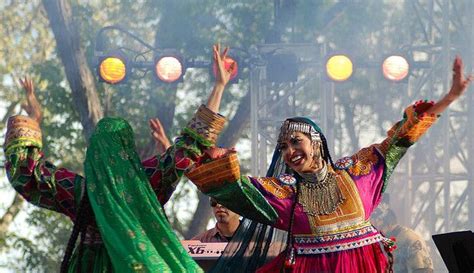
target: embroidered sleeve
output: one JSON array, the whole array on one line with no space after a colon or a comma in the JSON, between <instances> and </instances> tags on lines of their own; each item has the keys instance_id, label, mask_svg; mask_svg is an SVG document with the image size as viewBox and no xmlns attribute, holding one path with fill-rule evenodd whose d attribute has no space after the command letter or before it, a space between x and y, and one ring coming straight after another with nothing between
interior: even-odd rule
<instances>
[{"instance_id":1,"label":"embroidered sleeve","mask_svg":"<svg viewBox=\"0 0 474 273\"><path fill-rule=\"evenodd\" d=\"M403 119L391 128L388 133L388 138L391 139L391 143L396 143L399 145L405 145L409 146L416 142L436 121L438 117L434 115L429 115L425 113L435 102L419 101L413 105L408 107L405 111Z\"/></svg>"},{"instance_id":2,"label":"embroidered sleeve","mask_svg":"<svg viewBox=\"0 0 474 273\"><path fill-rule=\"evenodd\" d=\"M143 161L142 164L159 201L163 205L168 201L185 171L200 164L203 157L203 150L209 146L213 146L225 123L225 118L202 105L174 143L164 154L152 157Z\"/></svg>"},{"instance_id":3,"label":"embroidered sleeve","mask_svg":"<svg viewBox=\"0 0 474 273\"><path fill-rule=\"evenodd\" d=\"M199 162L202 155L199 148L199 143L193 138L186 136L182 136L177 138L175 142L164 154L152 157L142 161L142 164L148 177L152 187L160 202L163 205L169 200L184 172L186 170L198 162Z\"/></svg>"},{"instance_id":4,"label":"embroidered sleeve","mask_svg":"<svg viewBox=\"0 0 474 273\"><path fill-rule=\"evenodd\" d=\"M221 204L231 210L247 218L255 220L266 224L270 224L274 222L277 216L275 211L262 194L251 182L251 178L240 175L240 169L238 159L234 152L228 156L207 162L187 172L186 175L202 192L216 199Z\"/></svg>"},{"instance_id":5,"label":"embroidered sleeve","mask_svg":"<svg viewBox=\"0 0 474 273\"><path fill-rule=\"evenodd\" d=\"M337 169L342 170L340 169L345 169L348 173L354 176L360 176L369 174L373 170L373 166L377 163L378 159L376 152L375 146L370 146L362 149L358 152L350 157L346 157L339 160L335 163Z\"/></svg>"},{"instance_id":6,"label":"embroidered sleeve","mask_svg":"<svg viewBox=\"0 0 474 273\"><path fill-rule=\"evenodd\" d=\"M202 104L195 115L184 129L184 133L189 134L203 145L206 146L214 146L218 137L224 126L226 119L222 115L215 113Z\"/></svg>"},{"instance_id":7,"label":"embroidered sleeve","mask_svg":"<svg viewBox=\"0 0 474 273\"><path fill-rule=\"evenodd\" d=\"M382 191L384 191L387 185L388 180L400 160L406 152L408 148L416 142L436 121L438 117L433 115L427 115L425 112L435 103L424 101L417 101L414 105L407 108L404 115L403 119L392 127L387 133L387 137L380 145L376 146L385 159L385 167L382 180L384 184Z\"/></svg>"},{"instance_id":8,"label":"embroidered sleeve","mask_svg":"<svg viewBox=\"0 0 474 273\"><path fill-rule=\"evenodd\" d=\"M240 179L240 171L239 162L236 153L233 153L228 156L219 159L213 160L198 167L187 173L187 177L198 187L198 189L205 193L211 190L224 186L224 185L234 183Z\"/></svg>"},{"instance_id":9,"label":"embroidered sleeve","mask_svg":"<svg viewBox=\"0 0 474 273\"><path fill-rule=\"evenodd\" d=\"M372 145L362 149L354 155L340 159L335 164L337 169L346 171L356 183L365 207L366 217L368 217L380 201L381 195L386 189L390 177L398 163L409 147L415 143L430 127L436 121L437 117L425 114L426 110L433 106L433 102L419 101L406 109L402 120L398 122L388 131L387 136L381 143Z\"/></svg>"},{"instance_id":10,"label":"embroidered sleeve","mask_svg":"<svg viewBox=\"0 0 474 273\"><path fill-rule=\"evenodd\" d=\"M211 161L200 166L187 173L186 176L197 186L199 190L205 193L217 189L221 188L241 180L240 168L238 158L236 153L233 153L228 156ZM282 183L279 178L271 177L259 177L255 178L251 178L262 188L262 191L271 195L278 199L284 199L290 197L292 194L292 190L290 186ZM291 175L290 177L294 179Z\"/></svg>"},{"instance_id":11,"label":"embroidered sleeve","mask_svg":"<svg viewBox=\"0 0 474 273\"><path fill-rule=\"evenodd\" d=\"M35 205L62 213L74 220L75 216L75 208L82 195L84 178L79 175L62 168L58 168L49 162L43 161L41 134L38 124L33 120L24 116L14 116L9 119L4 147L6 158L6 162L5 166L8 178L14 189L24 197L29 202Z\"/></svg>"},{"instance_id":12,"label":"embroidered sleeve","mask_svg":"<svg viewBox=\"0 0 474 273\"><path fill-rule=\"evenodd\" d=\"M398 122L388 131L387 136L380 144L375 144L369 147L363 149L351 157L346 157L341 159L336 162L337 169L345 169L352 175L357 176L366 175L372 172L375 165L383 161L385 169L383 181L387 181L396 166L401 158L406 152L408 148L416 142L430 127L436 121L437 117L425 114L425 111L433 105L433 102L419 101L406 109L402 120Z\"/></svg>"}]
</instances>

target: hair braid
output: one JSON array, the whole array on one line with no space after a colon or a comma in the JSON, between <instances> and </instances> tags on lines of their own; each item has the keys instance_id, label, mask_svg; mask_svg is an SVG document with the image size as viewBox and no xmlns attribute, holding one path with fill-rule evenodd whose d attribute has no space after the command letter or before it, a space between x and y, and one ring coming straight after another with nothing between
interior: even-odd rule
<instances>
[{"instance_id":1,"label":"hair braid","mask_svg":"<svg viewBox=\"0 0 474 273\"><path fill-rule=\"evenodd\" d=\"M87 231L87 227L90 222L92 210L91 209L90 202L87 200L88 201L84 203L84 208L81 216L83 223L81 227L80 228L80 235L81 233L80 242L78 248L78 260L81 261L82 259L84 247L84 243ZM79 262L77 268L76 272L82 272L82 262ZM86 272L90 272L89 270Z\"/></svg>"},{"instance_id":2,"label":"hair braid","mask_svg":"<svg viewBox=\"0 0 474 273\"><path fill-rule=\"evenodd\" d=\"M82 253L82 246L85 236L85 230L87 226L88 219L87 215L87 211L90 211L90 206L86 190L80 202L77 210L76 217L73 228L73 230L68 241L67 247L61 265L60 269L60 273L67 273L68 271L70 259L76 243L78 237L81 232L81 242L79 250L79 270L81 262L80 261Z\"/></svg>"},{"instance_id":3,"label":"hair braid","mask_svg":"<svg viewBox=\"0 0 474 273\"><path fill-rule=\"evenodd\" d=\"M289 225L288 230L287 239L286 244L287 242L285 253L286 251L286 258L284 259L288 259L292 253L291 253L293 246L293 231L294 219L296 207L297 202L298 202L300 190L300 184L298 181L296 184L296 191L293 190L294 196L294 200L291 208L291 212Z\"/></svg>"},{"instance_id":4,"label":"hair braid","mask_svg":"<svg viewBox=\"0 0 474 273\"><path fill-rule=\"evenodd\" d=\"M322 146L324 155L323 159L330 164L332 168L335 168L334 164L329 151L326 138L325 138L324 134L321 133L320 136L321 136Z\"/></svg>"}]
</instances>

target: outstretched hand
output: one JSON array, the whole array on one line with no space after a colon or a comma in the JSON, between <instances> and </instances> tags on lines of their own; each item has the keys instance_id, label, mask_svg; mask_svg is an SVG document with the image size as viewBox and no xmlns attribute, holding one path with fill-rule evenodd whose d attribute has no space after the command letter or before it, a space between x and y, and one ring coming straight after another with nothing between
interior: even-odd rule
<instances>
[{"instance_id":1,"label":"outstretched hand","mask_svg":"<svg viewBox=\"0 0 474 273\"><path fill-rule=\"evenodd\" d=\"M431 115L438 115L445 111L449 105L455 101L463 94L464 94L473 78L472 74L466 77L465 78L464 72L464 68L462 59L457 55L453 64L453 75L452 84L451 88L447 94L425 111L426 114Z\"/></svg>"},{"instance_id":2,"label":"outstretched hand","mask_svg":"<svg viewBox=\"0 0 474 273\"><path fill-rule=\"evenodd\" d=\"M231 76L237 68L237 64L231 59L226 56L229 50L227 46L221 54L221 47L219 43L218 43L213 46L213 57L214 63L217 68L216 83L225 86L229 81Z\"/></svg>"},{"instance_id":3,"label":"outstretched hand","mask_svg":"<svg viewBox=\"0 0 474 273\"><path fill-rule=\"evenodd\" d=\"M216 75L215 84L213 90L209 96L206 106L208 109L218 114L220 105L223 92L232 75L237 68L237 64L229 58L228 59L227 54L229 49L225 48L221 54L221 48L219 43L213 45L213 52L214 66L216 69Z\"/></svg>"},{"instance_id":4,"label":"outstretched hand","mask_svg":"<svg viewBox=\"0 0 474 273\"><path fill-rule=\"evenodd\" d=\"M39 123L41 123L42 117L42 112L41 107L36 97L34 86L32 79L28 77L23 78L25 79L20 79L19 81L25 91L26 95L27 102L22 104L22 108L28 113L29 117L35 120Z\"/></svg>"},{"instance_id":5,"label":"outstretched hand","mask_svg":"<svg viewBox=\"0 0 474 273\"><path fill-rule=\"evenodd\" d=\"M453 64L453 74L452 85L448 95L451 100L454 100L461 96L466 90L473 78L472 74L465 78L464 71L464 67L462 59L458 56L456 56L456 57Z\"/></svg>"},{"instance_id":6,"label":"outstretched hand","mask_svg":"<svg viewBox=\"0 0 474 273\"><path fill-rule=\"evenodd\" d=\"M153 118L149 120L149 124L150 128L152 131L151 133L155 143L158 154L163 154L171 145L169 140L159 119L157 118Z\"/></svg>"}]
</instances>

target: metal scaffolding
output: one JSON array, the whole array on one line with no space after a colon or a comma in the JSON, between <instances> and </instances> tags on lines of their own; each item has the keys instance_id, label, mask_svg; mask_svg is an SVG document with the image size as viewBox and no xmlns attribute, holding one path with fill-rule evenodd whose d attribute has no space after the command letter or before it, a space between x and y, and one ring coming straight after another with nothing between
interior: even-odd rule
<instances>
[{"instance_id":1,"label":"metal scaffolding","mask_svg":"<svg viewBox=\"0 0 474 273\"><path fill-rule=\"evenodd\" d=\"M474 132L474 95L470 89L464 98L450 107L425 137L410 150L401 162L391 179L391 204L400 216L400 222L418 230L432 234L474 228L474 186L473 182ZM339 84L326 81L321 67L327 52L325 44L267 44L259 46L259 56L266 56L271 52L289 52L297 55L301 61L298 82L277 84L267 82L267 69L264 62L251 66L250 88L251 96L252 175L264 175L276 142L276 134L281 123L288 116L307 115L318 120L325 133L327 138L335 149L332 154L339 157L347 144L336 140L344 138L344 129L340 124L342 120L355 118L338 110L342 102L335 95ZM426 69L417 69L407 83L399 85L401 89L405 89L407 95L401 101L409 103L421 98L430 98L437 99L449 89L451 80L451 67L455 54L461 54L467 67L466 71L470 71L470 65L474 63L474 16L471 11L474 7L474 1L444 0L414 0L406 3L405 8L416 14L413 23L417 24L424 39L419 39L403 47L404 51L413 56L423 56L429 65ZM398 117L394 116L394 123ZM364 137L359 134L359 139Z\"/></svg>"},{"instance_id":2,"label":"metal scaffolding","mask_svg":"<svg viewBox=\"0 0 474 273\"><path fill-rule=\"evenodd\" d=\"M405 212L403 221L412 227L437 233L466 229L474 226L473 184L472 183L473 167L471 158L474 154L472 136L474 129L471 121L473 117L472 92L468 92L465 98L448 109L420 146L415 148L413 152L408 154L408 159L404 162L406 166L396 173L395 180L408 182L409 194L403 196L403 191L398 191L398 200L406 206L400 209ZM472 64L474 55L471 48L473 33L473 16L469 13L461 14L456 5L468 4L472 9L472 1L462 1L444 0L442 1L426 1L422 4L418 1L412 1L412 7L418 15L416 19L423 30L425 38L423 43L412 44L406 49L411 52L422 51L427 53L430 64L430 69L424 70L411 80L408 86L410 95L417 96L433 97L438 98L450 88L452 60L456 54L462 54L467 64ZM460 33L465 33L464 41L454 40Z\"/></svg>"}]
</instances>

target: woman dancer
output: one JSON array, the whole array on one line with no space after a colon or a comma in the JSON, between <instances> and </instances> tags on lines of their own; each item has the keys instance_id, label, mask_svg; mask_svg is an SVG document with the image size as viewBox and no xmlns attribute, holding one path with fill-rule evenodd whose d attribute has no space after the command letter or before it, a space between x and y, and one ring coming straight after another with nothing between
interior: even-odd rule
<instances>
[{"instance_id":1,"label":"woman dancer","mask_svg":"<svg viewBox=\"0 0 474 273\"><path fill-rule=\"evenodd\" d=\"M278 272L286 270L296 272L338 272L365 273L390 271L390 263L384 254L380 242L389 250L394 243L384 237L369 222L370 215L380 202L382 194L395 167L408 148L416 142L430 127L444 110L464 93L472 78L464 78L462 60L456 56L453 67L453 82L450 90L438 103L419 101L405 109L404 117L391 128L382 142L363 149L351 156L343 158L334 163L329 152L325 136L317 124L307 118L297 117L285 120L281 127L277 145L266 177L255 177L241 176L235 151L215 148L206 152L215 159L190 171L187 175L202 191L233 211L250 219L288 231L286 250L270 262L261 267L257 272ZM235 257L242 259L242 251L238 250ZM262 247L254 243L254 247L260 252ZM253 235L243 233L247 239ZM222 273L230 268L221 268ZM229 264L237 264L231 260Z\"/></svg>"},{"instance_id":2,"label":"woman dancer","mask_svg":"<svg viewBox=\"0 0 474 273\"><path fill-rule=\"evenodd\" d=\"M118 118L105 118L99 122L94 133L90 139L84 165L85 177L45 161L41 152L42 140L40 125L42 115L40 106L36 98L32 81L27 79L21 82L27 94L27 111L29 116L15 116L10 118L4 146L6 158L6 168L9 180L16 191L32 204L67 215L74 223L74 227L61 268L61 272L196 272L202 271L184 250L167 221L161 207L169 198L184 171L203 157L201 150L214 145L216 137L222 128L225 121L223 117L202 106L173 145L168 148L165 153L140 162L135 149L132 129L125 120ZM216 93L222 93L235 66L224 67L227 49L221 55L219 46L214 46L214 59L219 69L212 97L217 98ZM75 249L75 241L81 233L80 245ZM152 122L153 129L159 132L160 125ZM214 107L212 98L207 105Z\"/></svg>"}]
</instances>

